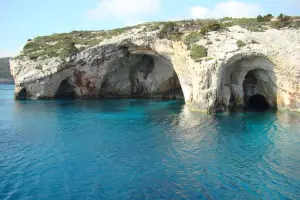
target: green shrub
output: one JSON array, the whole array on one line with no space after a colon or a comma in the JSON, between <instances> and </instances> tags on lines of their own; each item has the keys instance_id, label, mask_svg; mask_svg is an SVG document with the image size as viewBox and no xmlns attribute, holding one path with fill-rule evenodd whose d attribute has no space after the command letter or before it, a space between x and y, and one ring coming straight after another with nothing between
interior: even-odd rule
<instances>
[{"instance_id":1,"label":"green shrub","mask_svg":"<svg viewBox=\"0 0 300 200\"><path fill-rule=\"evenodd\" d=\"M263 22L263 16L262 15L258 15L257 18L258 23L259 22Z\"/></svg>"},{"instance_id":2,"label":"green shrub","mask_svg":"<svg viewBox=\"0 0 300 200\"><path fill-rule=\"evenodd\" d=\"M260 22L269 22L273 17L273 15L272 14L268 14L264 16L258 15L257 17L257 21Z\"/></svg>"},{"instance_id":3,"label":"green shrub","mask_svg":"<svg viewBox=\"0 0 300 200\"><path fill-rule=\"evenodd\" d=\"M43 70L43 67L41 65L37 65L36 67L35 65L35 69L39 70Z\"/></svg>"},{"instance_id":4,"label":"green shrub","mask_svg":"<svg viewBox=\"0 0 300 200\"><path fill-rule=\"evenodd\" d=\"M24 47L22 53L20 57L26 56L33 60L35 60L39 57L43 56L43 58L52 57L59 57L64 58L72 55L79 52L79 49L76 48L75 44L82 45L80 48L80 52L82 50L98 44L104 39L113 35L119 34L123 31L129 28L125 28L123 29L117 29L110 31L73 31L69 33L54 34L47 36L38 36L32 40L28 40L27 44Z\"/></svg>"},{"instance_id":5,"label":"green shrub","mask_svg":"<svg viewBox=\"0 0 300 200\"><path fill-rule=\"evenodd\" d=\"M257 21L255 19L251 18L234 18L236 19L232 19L232 25L245 25L249 24L249 22Z\"/></svg>"},{"instance_id":6,"label":"green shrub","mask_svg":"<svg viewBox=\"0 0 300 200\"><path fill-rule=\"evenodd\" d=\"M59 55L61 58L65 58L73 55L77 53L78 51L79 50L75 47L75 43L71 40L66 40L62 43L61 43L59 48L61 49L59 53Z\"/></svg>"},{"instance_id":7,"label":"green shrub","mask_svg":"<svg viewBox=\"0 0 300 200\"><path fill-rule=\"evenodd\" d=\"M284 14L282 12L278 17L279 20L282 20L284 18Z\"/></svg>"},{"instance_id":8,"label":"green shrub","mask_svg":"<svg viewBox=\"0 0 300 200\"><path fill-rule=\"evenodd\" d=\"M31 42L28 43L24 46L23 51L23 55L28 56L31 60L35 60L39 57L41 56L54 57L59 57L64 58L72 55L78 52L78 50L75 46L75 44L70 38L66 37L65 36L63 40L51 41L56 43L51 44L49 44L45 41L50 41L50 37L49 36L44 39L43 41L42 37L38 37Z\"/></svg>"},{"instance_id":9,"label":"green shrub","mask_svg":"<svg viewBox=\"0 0 300 200\"><path fill-rule=\"evenodd\" d=\"M206 61L209 61L215 59L211 57L208 57L203 59Z\"/></svg>"},{"instance_id":10,"label":"green shrub","mask_svg":"<svg viewBox=\"0 0 300 200\"><path fill-rule=\"evenodd\" d=\"M246 29L252 32L263 32L267 30L269 28L266 26L250 26L246 27Z\"/></svg>"},{"instance_id":11,"label":"green shrub","mask_svg":"<svg viewBox=\"0 0 300 200\"><path fill-rule=\"evenodd\" d=\"M294 21L296 22L291 22L288 26L288 27L298 29L300 28L300 21Z\"/></svg>"},{"instance_id":12,"label":"green shrub","mask_svg":"<svg viewBox=\"0 0 300 200\"><path fill-rule=\"evenodd\" d=\"M259 20L252 18L236 18L238 19L232 18L230 22L223 23L222 26L229 27L236 25L241 26L241 27L253 32L262 32L266 30L267 30L268 24L272 22L264 22L263 19L264 18L263 16L259 16L262 18L262 21L260 22L257 21Z\"/></svg>"},{"instance_id":13,"label":"green shrub","mask_svg":"<svg viewBox=\"0 0 300 200\"><path fill-rule=\"evenodd\" d=\"M180 41L182 39L182 35L184 34L180 33L173 33L175 34L170 34L167 39L174 41Z\"/></svg>"},{"instance_id":14,"label":"green shrub","mask_svg":"<svg viewBox=\"0 0 300 200\"><path fill-rule=\"evenodd\" d=\"M278 21L272 23L271 26L272 28L281 29L279 28L289 27L293 28L297 27L297 22L295 23L290 16L285 15L281 13L278 17Z\"/></svg>"},{"instance_id":15,"label":"green shrub","mask_svg":"<svg viewBox=\"0 0 300 200\"><path fill-rule=\"evenodd\" d=\"M251 40L251 44L260 44L260 43L254 40Z\"/></svg>"},{"instance_id":16,"label":"green shrub","mask_svg":"<svg viewBox=\"0 0 300 200\"><path fill-rule=\"evenodd\" d=\"M215 21L209 21L208 24L205 25L201 27L201 28L200 32L204 35L208 33L210 31L217 31L223 28L222 26L219 22Z\"/></svg>"},{"instance_id":17,"label":"green shrub","mask_svg":"<svg viewBox=\"0 0 300 200\"><path fill-rule=\"evenodd\" d=\"M205 26L201 27L201 28L200 32L204 35L208 33L209 31L208 26Z\"/></svg>"},{"instance_id":18,"label":"green shrub","mask_svg":"<svg viewBox=\"0 0 300 200\"><path fill-rule=\"evenodd\" d=\"M209 23L208 28L209 26L209 29L213 31L217 31L217 30L221 29L221 24L217 22L211 22L213 23Z\"/></svg>"},{"instance_id":19,"label":"green shrub","mask_svg":"<svg viewBox=\"0 0 300 200\"><path fill-rule=\"evenodd\" d=\"M240 40L239 39L236 43L239 48L243 48L242 47L246 46L246 43Z\"/></svg>"},{"instance_id":20,"label":"green shrub","mask_svg":"<svg viewBox=\"0 0 300 200\"><path fill-rule=\"evenodd\" d=\"M191 49L190 55L193 60L197 62L199 62L201 58L207 57L207 50L204 46L198 45L193 45Z\"/></svg>"},{"instance_id":21,"label":"green shrub","mask_svg":"<svg viewBox=\"0 0 300 200\"><path fill-rule=\"evenodd\" d=\"M162 39L165 38L169 38L167 37L171 34L178 33L178 29L175 22L168 22L166 23L165 23L163 27L160 31L158 36L160 36L158 37Z\"/></svg>"},{"instance_id":22,"label":"green shrub","mask_svg":"<svg viewBox=\"0 0 300 200\"><path fill-rule=\"evenodd\" d=\"M175 41L180 40L182 36L182 33L179 32L179 28L175 22L169 22L165 23L163 27L158 34L158 37L161 39L167 39Z\"/></svg>"},{"instance_id":23,"label":"green shrub","mask_svg":"<svg viewBox=\"0 0 300 200\"><path fill-rule=\"evenodd\" d=\"M210 45L214 43L213 42L209 40L206 42L206 45Z\"/></svg>"},{"instance_id":24,"label":"green shrub","mask_svg":"<svg viewBox=\"0 0 300 200\"><path fill-rule=\"evenodd\" d=\"M153 25L152 23L149 30L151 31L155 31L160 29L161 24L159 23L154 23Z\"/></svg>"},{"instance_id":25,"label":"green shrub","mask_svg":"<svg viewBox=\"0 0 300 200\"><path fill-rule=\"evenodd\" d=\"M287 15L284 15L282 12L278 17L279 21L282 22L287 22L291 21L291 17Z\"/></svg>"},{"instance_id":26,"label":"green shrub","mask_svg":"<svg viewBox=\"0 0 300 200\"><path fill-rule=\"evenodd\" d=\"M276 21L278 22L273 22L271 25L272 29L273 28L279 29L287 27L290 28L294 28L298 29L300 27L300 23L298 22L292 22L288 21L284 22Z\"/></svg>"},{"instance_id":27,"label":"green shrub","mask_svg":"<svg viewBox=\"0 0 300 200\"><path fill-rule=\"evenodd\" d=\"M131 28L129 27L123 27L125 28L120 28L114 29L110 31L107 32L107 34L110 38L111 37L117 36L122 34Z\"/></svg>"},{"instance_id":28,"label":"green shrub","mask_svg":"<svg viewBox=\"0 0 300 200\"><path fill-rule=\"evenodd\" d=\"M269 22L267 21L271 21L271 20L274 16L272 14L268 14L264 16L264 21Z\"/></svg>"},{"instance_id":29,"label":"green shrub","mask_svg":"<svg viewBox=\"0 0 300 200\"><path fill-rule=\"evenodd\" d=\"M249 20L247 23L241 24L241 27L245 28L250 31L255 32L262 32L266 30L265 25L269 22L259 22L255 20Z\"/></svg>"},{"instance_id":30,"label":"green shrub","mask_svg":"<svg viewBox=\"0 0 300 200\"><path fill-rule=\"evenodd\" d=\"M197 32L193 32L188 35L184 40L184 42L186 45L190 45L195 43L199 41L202 37L202 35L196 31Z\"/></svg>"}]
</instances>

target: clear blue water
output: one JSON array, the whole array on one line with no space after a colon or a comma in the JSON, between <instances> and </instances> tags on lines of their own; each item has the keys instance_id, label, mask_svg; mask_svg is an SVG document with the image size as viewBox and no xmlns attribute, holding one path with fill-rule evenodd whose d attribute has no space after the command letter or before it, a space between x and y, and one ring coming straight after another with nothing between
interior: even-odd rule
<instances>
[{"instance_id":1,"label":"clear blue water","mask_svg":"<svg viewBox=\"0 0 300 200\"><path fill-rule=\"evenodd\" d=\"M180 101L115 100L100 101L96 100L58 101L13 101L13 85L0 85L0 199L152 199L281 199L300 199L300 114L291 112L265 113L244 113L208 115L192 112Z\"/></svg>"}]
</instances>

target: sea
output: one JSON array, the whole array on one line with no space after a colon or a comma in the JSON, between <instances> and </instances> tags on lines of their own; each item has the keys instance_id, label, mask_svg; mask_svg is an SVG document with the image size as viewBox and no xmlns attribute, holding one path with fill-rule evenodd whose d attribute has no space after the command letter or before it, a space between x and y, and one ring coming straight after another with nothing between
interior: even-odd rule
<instances>
[{"instance_id":1,"label":"sea","mask_svg":"<svg viewBox=\"0 0 300 200\"><path fill-rule=\"evenodd\" d=\"M163 101L136 99L106 100L61 100L15 101L13 97L14 93L14 85L0 85L0 200L39 199L48 200L85 200L89 199L120 200L145 199L149 200L214 199L300 199L300 113L284 111L254 112L240 112L207 114L191 111L183 101Z\"/></svg>"}]
</instances>

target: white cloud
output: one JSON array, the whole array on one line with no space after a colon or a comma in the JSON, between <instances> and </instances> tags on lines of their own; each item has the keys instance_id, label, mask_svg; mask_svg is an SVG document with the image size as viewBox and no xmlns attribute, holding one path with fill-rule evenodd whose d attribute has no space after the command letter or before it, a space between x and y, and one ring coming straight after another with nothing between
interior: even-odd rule
<instances>
[{"instance_id":1,"label":"white cloud","mask_svg":"<svg viewBox=\"0 0 300 200\"><path fill-rule=\"evenodd\" d=\"M190 11L190 16L193 18L200 18L198 19L205 18L213 18L232 17L237 17L235 18L244 17L251 17L256 16L262 13L262 8L260 4L256 3L245 3L240 1L234 0L228 0L230 1L222 2L217 4L211 9L199 6L192 7Z\"/></svg>"},{"instance_id":2,"label":"white cloud","mask_svg":"<svg viewBox=\"0 0 300 200\"><path fill-rule=\"evenodd\" d=\"M99 0L97 7L87 12L87 16L92 19L111 19L111 18L119 20L123 20L125 21L129 19L133 19L137 17L148 15L150 15L154 13L158 10L160 6L161 0L106 0Z\"/></svg>"},{"instance_id":3,"label":"white cloud","mask_svg":"<svg viewBox=\"0 0 300 200\"><path fill-rule=\"evenodd\" d=\"M194 18L199 18L199 19L203 18L207 18L209 14L210 10L206 8L198 6L194 6L196 7L192 7L191 10L191 17Z\"/></svg>"}]
</instances>

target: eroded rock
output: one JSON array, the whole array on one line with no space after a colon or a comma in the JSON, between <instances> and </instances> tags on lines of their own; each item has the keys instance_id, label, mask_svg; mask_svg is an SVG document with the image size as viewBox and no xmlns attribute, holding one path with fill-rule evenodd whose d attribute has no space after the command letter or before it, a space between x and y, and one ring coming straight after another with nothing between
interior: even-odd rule
<instances>
[{"instance_id":1,"label":"eroded rock","mask_svg":"<svg viewBox=\"0 0 300 200\"><path fill-rule=\"evenodd\" d=\"M300 69L300 34L299 30L286 29L282 30L271 29L264 32L251 32L238 26L234 26L223 32L210 32L206 38L201 39L196 43L206 47L209 55L200 62L196 62L190 58L190 49L182 42L176 42L158 38L155 32L144 33L134 30L134 34L126 33L104 41L99 45L85 50L65 60L55 58L33 61L27 58L15 58L11 60L11 71L15 79L17 99L37 99L67 97L88 98L130 97L135 98L141 97L156 98L179 98L184 97L185 102L194 109L209 112L223 111L231 107L243 107L251 101L251 97L257 95L263 96L270 107L300 111L300 89L299 85ZM242 40L247 45L240 48L236 45L238 40ZM208 39L212 43L207 43Z\"/></svg>"}]
</instances>

